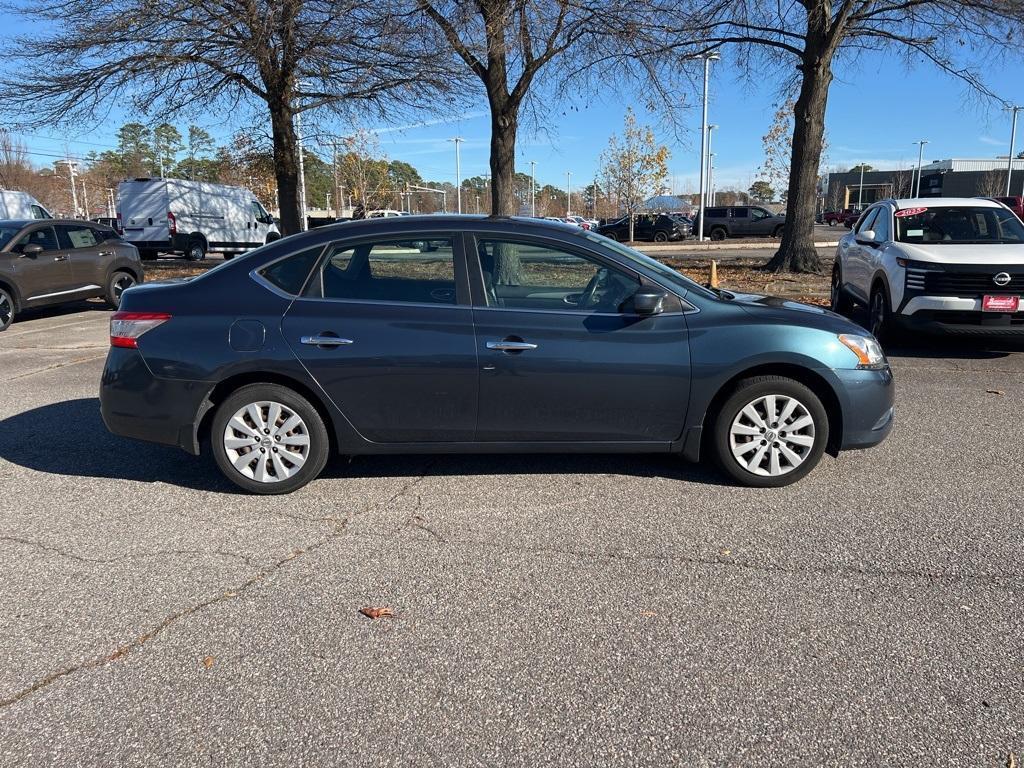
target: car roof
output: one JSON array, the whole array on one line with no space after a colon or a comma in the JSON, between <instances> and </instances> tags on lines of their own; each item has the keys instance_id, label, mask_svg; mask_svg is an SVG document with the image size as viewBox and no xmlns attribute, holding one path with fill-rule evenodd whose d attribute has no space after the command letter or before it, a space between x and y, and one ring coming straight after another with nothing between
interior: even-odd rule
<instances>
[{"instance_id":1,"label":"car roof","mask_svg":"<svg viewBox=\"0 0 1024 768\"><path fill-rule=\"evenodd\" d=\"M925 207L931 208L946 207L961 207L965 206L1001 208L1002 204L992 199L971 197L967 198L942 197L938 198L912 198L892 200L898 208Z\"/></svg>"},{"instance_id":2,"label":"car roof","mask_svg":"<svg viewBox=\"0 0 1024 768\"><path fill-rule=\"evenodd\" d=\"M370 234L386 233L390 230L401 232L412 230L428 231L459 230L464 228L507 231L511 228L525 233L544 234L571 234L578 237L584 230L573 224L569 224L562 220L513 216L494 216L470 214L455 215L449 214L430 214L355 220L322 226L310 231L342 233L346 236L365 233Z\"/></svg>"},{"instance_id":3,"label":"car roof","mask_svg":"<svg viewBox=\"0 0 1024 768\"><path fill-rule=\"evenodd\" d=\"M20 219L9 219L5 220L0 220L0 226L12 226L20 228L25 226L35 220L33 219L24 220Z\"/></svg>"}]
</instances>

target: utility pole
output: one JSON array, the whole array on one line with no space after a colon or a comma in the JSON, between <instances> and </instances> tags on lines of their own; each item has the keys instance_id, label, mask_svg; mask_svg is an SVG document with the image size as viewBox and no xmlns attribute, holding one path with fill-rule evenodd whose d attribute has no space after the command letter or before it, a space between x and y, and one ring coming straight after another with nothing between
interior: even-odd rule
<instances>
[{"instance_id":1,"label":"utility pole","mask_svg":"<svg viewBox=\"0 0 1024 768\"><path fill-rule=\"evenodd\" d=\"M460 144L465 140L458 136L449 140L455 143L456 157L456 180L457 202L457 211L460 215L462 212L461 183L461 171L460 148Z\"/></svg>"},{"instance_id":2,"label":"utility pole","mask_svg":"<svg viewBox=\"0 0 1024 768\"><path fill-rule=\"evenodd\" d=\"M537 214L536 211L536 186L535 177L536 161L530 161L531 171L531 216L535 218Z\"/></svg>"},{"instance_id":3,"label":"utility pole","mask_svg":"<svg viewBox=\"0 0 1024 768\"><path fill-rule=\"evenodd\" d=\"M705 169L706 165L708 112L709 68L711 61L720 59L719 53L713 52L704 56L703 101L702 114L701 148L700 167L700 207L698 223L698 240L704 241L704 210L707 203Z\"/></svg>"},{"instance_id":4,"label":"utility pole","mask_svg":"<svg viewBox=\"0 0 1024 768\"><path fill-rule=\"evenodd\" d=\"M76 163L69 158L57 162L66 164L68 168L73 209L72 218L78 217L79 212L78 199L76 184Z\"/></svg>"},{"instance_id":5,"label":"utility pole","mask_svg":"<svg viewBox=\"0 0 1024 768\"><path fill-rule=\"evenodd\" d=\"M858 209L863 211L863 193L864 179L865 163L861 161L860 168L860 180L858 198Z\"/></svg>"},{"instance_id":6,"label":"utility pole","mask_svg":"<svg viewBox=\"0 0 1024 768\"><path fill-rule=\"evenodd\" d=\"M571 172L567 172L567 195L566 214L567 219L571 213Z\"/></svg>"},{"instance_id":7,"label":"utility pole","mask_svg":"<svg viewBox=\"0 0 1024 768\"><path fill-rule=\"evenodd\" d=\"M928 140L920 140L914 143L919 145L919 155L917 167L917 176L915 192L915 198L920 197L921 178L923 157L923 149L925 144L929 143Z\"/></svg>"},{"instance_id":8,"label":"utility pole","mask_svg":"<svg viewBox=\"0 0 1024 768\"><path fill-rule=\"evenodd\" d=\"M708 127L707 146L708 168L707 174L708 202L709 207L715 206L715 199L713 177L713 157L715 156L712 150L712 143L713 131L719 127L717 124L710 124Z\"/></svg>"},{"instance_id":9,"label":"utility pole","mask_svg":"<svg viewBox=\"0 0 1024 768\"><path fill-rule=\"evenodd\" d=\"M116 216L114 191L111 187L106 189L107 195L108 217L113 218Z\"/></svg>"},{"instance_id":10,"label":"utility pole","mask_svg":"<svg viewBox=\"0 0 1024 768\"><path fill-rule=\"evenodd\" d=\"M1013 167L1015 138L1018 112L1024 108L1020 106L1013 106L1009 108L1012 112L1012 122L1008 161L1007 177L1006 184L1006 196L1009 196L1011 192L1011 179Z\"/></svg>"},{"instance_id":11,"label":"utility pole","mask_svg":"<svg viewBox=\"0 0 1024 768\"><path fill-rule=\"evenodd\" d=\"M301 110L295 113L294 119L296 132L298 155L298 168L300 231L307 231L306 195L306 190L304 164L304 153L303 140L301 128ZM296 81L296 90L302 89L302 81Z\"/></svg>"},{"instance_id":12,"label":"utility pole","mask_svg":"<svg viewBox=\"0 0 1024 768\"><path fill-rule=\"evenodd\" d=\"M84 204L84 210L85 218L88 219L90 209L86 184L84 178L82 181L82 189Z\"/></svg>"}]
</instances>

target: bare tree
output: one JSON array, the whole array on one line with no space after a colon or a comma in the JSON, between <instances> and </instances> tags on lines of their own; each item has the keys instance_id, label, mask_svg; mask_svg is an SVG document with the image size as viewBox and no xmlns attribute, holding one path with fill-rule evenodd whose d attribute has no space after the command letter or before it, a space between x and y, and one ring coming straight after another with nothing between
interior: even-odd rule
<instances>
[{"instance_id":1,"label":"bare tree","mask_svg":"<svg viewBox=\"0 0 1024 768\"><path fill-rule=\"evenodd\" d=\"M492 211L502 216L517 213L514 186L516 140L523 108L543 85L549 95L563 86L562 98L570 98L578 92L586 73L614 73L603 79L602 88L633 75L643 76L648 97L671 109L679 100L679 95L659 73L667 62L685 57L690 44L677 37L669 42L657 0L447 0L411 0L441 34L436 46L447 48L483 87L490 111L491 123L490 155ZM690 7L686 2L670 4L673 8Z\"/></svg>"},{"instance_id":2,"label":"bare tree","mask_svg":"<svg viewBox=\"0 0 1024 768\"><path fill-rule=\"evenodd\" d=\"M389 5L355 0L45 0L42 4L18 0L16 11L33 20L32 31L7 47L8 76L0 82L0 107L21 124L72 124L106 115L113 103L131 104L140 112L168 116L217 108L225 112L248 106L269 119L283 232L299 230L296 115L326 108L343 114L357 108L364 119L374 107L392 117L402 105L423 102L445 78L433 75L427 57L411 41L417 30L389 12Z\"/></svg>"},{"instance_id":3,"label":"bare tree","mask_svg":"<svg viewBox=\"0 0 1024 768\"><path fill-rule=\"evenodd\" d=\"M825 132L824 118L834 67L865 52L892 49L905 55L908 61L926 61L959 79L976 92L992 97L977 69L962 64L967 59L979 64L997 54L1012 52L1021 36L1024 7L1022 0L798 0L786 4L770 0L723 0L707 8L703 24L710 32L705 41L707 47L738 46L743 63L797 69L785 85L796 93L788 194L787 224L780 248L766 267L774 271L821 272L822 264L813 243L816 190Z\"/></svg>"},{"instance_id":4,"label":"bare tree","mask_svg":"<svg viewBox=\"0 0 1024 768\"><path fill-rule=\"evenodd\" d=\"M985 197L997 197L1005 194L1007 176L1006 171L995 169L987 171L983 174L978 186L978 195Z\"/></svg>"}]
</instances>

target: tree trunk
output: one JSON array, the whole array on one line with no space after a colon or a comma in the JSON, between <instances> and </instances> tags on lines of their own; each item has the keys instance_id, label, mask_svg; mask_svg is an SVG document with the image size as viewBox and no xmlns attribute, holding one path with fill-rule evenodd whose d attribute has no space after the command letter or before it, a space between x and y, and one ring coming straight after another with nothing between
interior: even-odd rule
<instances>
[{"instance_id":1,"label":"tree trunk","mask_svg":"<svg viewBox=\"0 0 1024 768\"><path fill-rule=\"evenodd\" d=\"M814 233L818 178L824 137L824 119L831 78L831 54L823 51L824 41L812 40L809 30L802 66L802 82L799 96L794 107L794 125L785 229L779 249L765 267L768 271L785 272L822 273L822 262L814 246Z\"/></svg>"},{"instance_id":2,"label":"tree trunk","mask_svg":"<svg viewBox=\"0 0 1024 768\"><path fill-rule=\"evenodd\" d=\"M286 236L302 231L300 226L297 141L292 111L284 99L270 100L271 120L275 174L278 190L278 202L280 213L280 227L282 235Z\"/></svg>"},{"instance_id":3,"label":"tree trunk","mask_svg":"<svg viewBox=\"0 0 1024 768\"><path fill-rule=\"evenodd\" d=\"M506 216L518 215L519 207L514 185L515 169L515 152L518 122L518 105L491 103L491 113L490 168L491 172L491 215Z\"/></svg>"}]
</instances>

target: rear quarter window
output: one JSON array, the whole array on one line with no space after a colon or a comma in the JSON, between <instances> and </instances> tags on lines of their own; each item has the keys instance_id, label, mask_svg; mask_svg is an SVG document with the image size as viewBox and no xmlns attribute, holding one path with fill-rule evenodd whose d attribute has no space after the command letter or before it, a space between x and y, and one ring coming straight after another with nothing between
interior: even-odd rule
<instances>
[{"instance_id":1,"label":"rear quarter window","mask_svg":"<svg viewBox=\"0 0 1024 768\"><path fill-rule=\"evenodd\" d=\"M270 283L286 293L297 296L301 293L306 281L323 251L322 245L302 252L283 258L260 270L259 274Z\"/></svg>"}]
</instances>

